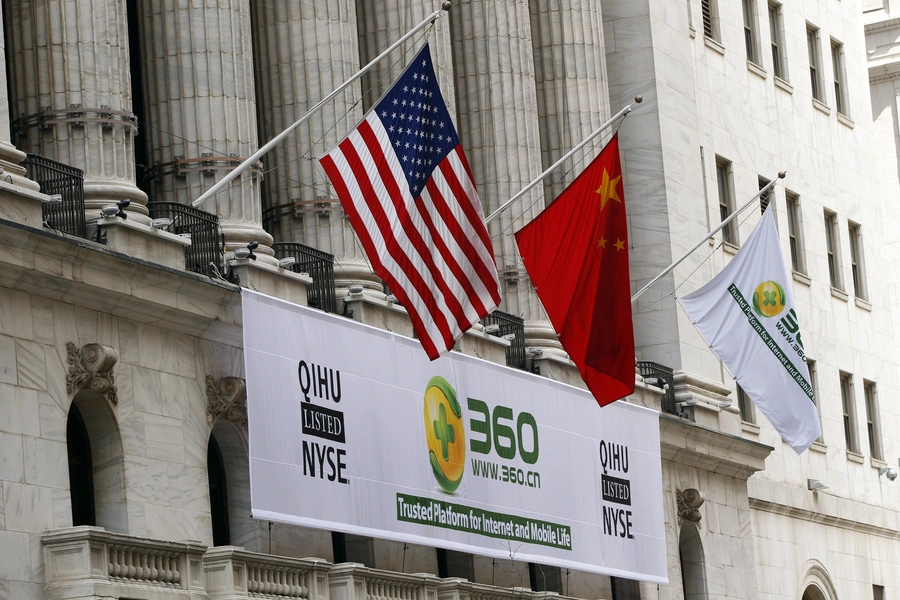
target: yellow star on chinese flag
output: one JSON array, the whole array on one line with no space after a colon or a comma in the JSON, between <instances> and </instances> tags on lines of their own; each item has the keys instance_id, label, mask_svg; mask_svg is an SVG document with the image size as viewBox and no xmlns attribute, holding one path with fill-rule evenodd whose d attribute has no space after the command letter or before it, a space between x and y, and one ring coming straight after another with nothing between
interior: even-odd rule
<instances>
[{"instance_id":1,"label":"yellow star on chinese flag","mask_svg":"<svg viewBox=\"0 0 900 600\"><path fill-rule=\"evenodd\" d=\"M624 249L625 241L617 238L617 240L614 244L615 248L618 250L622 250Z\"/></svg>"},{"instance_id":2,"label":"yellow star on chinese flag","mask_svg":"<svg viewBox=\"0 0 900 600\"><path fill-rule=\"evenodd\" d=\"M606 247L607 241L605 238L601 237L597 242L597 247L600 248L604 248Z\"/></svg>"},{"instance_id":3,"label":"yellow star on chinese flag","mask_svg":"<svg viewBox=\"0 0 900 600\"><path fill-rule=\"evenodd\" d=\"M602 178L601 187L595 192L600 194L601 208L601 213L610 199L611 199L621 203L621 199L618 194L616 188L621 178L621 174L613 179L610 179L608 171L604 167Z\"/></svg>"}]
</instances>

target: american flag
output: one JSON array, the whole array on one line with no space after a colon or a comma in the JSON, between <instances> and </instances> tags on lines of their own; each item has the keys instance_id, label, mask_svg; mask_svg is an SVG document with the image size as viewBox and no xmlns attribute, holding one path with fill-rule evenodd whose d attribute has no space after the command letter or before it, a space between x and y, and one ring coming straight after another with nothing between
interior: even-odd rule
<instances>
[{"instance_id":1,"label":"american flag","mask_svg":"<svg viewBox=\"0 0 900 600\"><path fill-rule=\"evenodd\" d=\"M425 350L432 360L450 349L466 330L497 307L500 301L499 284L493 252L472 174L437 84L429 48L427 44L362 122L320 161L335 188L340 201L375 270L409 314L415 330Z\"/></svg>"}]
</instances>

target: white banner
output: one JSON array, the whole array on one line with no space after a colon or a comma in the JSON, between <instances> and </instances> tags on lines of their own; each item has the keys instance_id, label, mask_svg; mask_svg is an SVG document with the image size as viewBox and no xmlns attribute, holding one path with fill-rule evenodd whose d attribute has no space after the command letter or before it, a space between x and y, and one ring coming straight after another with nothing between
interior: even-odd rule
<instances>
[{"instance_id":1,"label":"white banner","mask_svg":"<svg viewBox=\"0 0 900 600\"><path fill-rule=\"evenodd\" d=\"M252 515L256 518L559 566L660 583L667 583L658 412L620 401L601 409L588 392L544 378L456 353L430 363L417 341L245 290L242 289L244 345L249 418Z\"/></svg>"},{"instance_id":2,"label":"white banner","mask_svg":"<svg viewBox=\"0 0 900 600\"><path fill-rule=\"evenodd\" d=\"M712 349L728 368L745 392L790 446L800 455L821 435L821 431L790 285L791 280L785 267L771 204L743 247L725 268L704 287L680 299L688 315Z\"/></svg>"}]
</instances>

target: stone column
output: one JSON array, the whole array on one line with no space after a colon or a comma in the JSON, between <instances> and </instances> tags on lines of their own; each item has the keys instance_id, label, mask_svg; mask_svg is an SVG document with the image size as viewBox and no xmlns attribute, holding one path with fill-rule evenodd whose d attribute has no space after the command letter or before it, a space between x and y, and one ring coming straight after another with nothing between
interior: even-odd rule
<instances>
[{"instance_id":1,"label":"stone column","mask_svg":"<svg viewBox=\"0 0 900 600\"><path fill-rule=\"evenodd\" d=\"M535 75L543 168L547 168L580 142L608 119L610 114L602 20L600 3L587 0L529 0L535 62ZM599 152L603 142L611 136L604 134L563 164L544 181L545 201L550 202L562 192Z\"/></svg>"},{"instance_id":2,"label":"stone column","mask_svg":"<svg viewBox=\"0 0 900 600\"><path fill-rule=\"evenodd\" d=\"M450 11L453 63L455 77L459 135L471 166L486 215L508 200L542 171L530 17L528 0L457 0ZM559 348L559 343L527 276L512 234L535 217L544 206L542 187L536 187L489 224L502 286L503 302L500 309L525 318L526 344Z\"/></svg>"},{"instance_id":3,"label":"stone column","mask_svg":"<svg viewBox=\"0 0 900 600\"><path fill-rule=\"evenodd\" d=\"M13 145L10 135L10 123L5 46L5 37L3 33L2 21L0 21L0 62L0 102L0 164L3 168L4 174L0 179L31 190L39 190L39 185L25 176L25 170L20 164L26 157L25 153L19 150ZM2 11L0 11L0 19L2 19Z\"/></svg>"},{"instance_id":4,"label":"stone column","mask_svg":"<svg viewBox=\"0 0 900 600\"><path fill-rule=\"evenodd\" d=\"M16 59L9 68L14 120L11 125L20 148L84 170L84 201L87 214L97 216L101 206L124 199L132 200L128 210L136 221L149 223L146 206L147 196L135 186L134 142L137 126L132 109L125 3L117 0L86 0L70 1L21 0L8 4L6 29L8 42Z\"/></svg>"},{"instance_id":5,"label":"stone column","mask_svg":"<svg viewBox=\"0 0 900 600\"><path fill-rule=\"evenodd\" d=\"M269 140L293 123L313 105L338 87L360 69L354 0L266 0L253 3L253 35L258 96L258 120L261 141ZM357 283L381 293L382 284L372 271L327 177L315 160L343 138L362 117L358 81L318 111L266 156L267 167L276 169L267 174L264 187L267 224L278 242L302 243L336 255L335 280L339 289Z\"/></svg>"},{"instance_id":6,"label":"stone column","mask_svg":"<svg viewBox=\"0 0 900 600\"><path fill-rule=\"evenodd\" d=\"M153 200L189 204L239 163L258 149L249 0L186 2L175 0L156 0L152 2L138 2L149 148ZM274 264L271 236L263 230L260 197L260 166L247 170L228 187L197 207L219 216L225 239L226 249L230 251L254 241L259 241L259 260Z\"/></svg>"},{"instance_id":7,"label":"stone column","mask_svg":"<svg viewBox=\"0 0 900 600\"><path fill-rule=\"evenodd\" d=\"M381 61L361 78L364 110L368 110L387 89L408 64L410 60L427 40L430 44L432 57L440 88L449 112L454 119L457 114L454 93L449 14L445 12L433 23L433 29L427 28L397 49L392 54ZM365 65L442 5L441 0L380 0L376 3L369 0L355 0L359 27L360 63Z\"/></svg>"}]
</instances>

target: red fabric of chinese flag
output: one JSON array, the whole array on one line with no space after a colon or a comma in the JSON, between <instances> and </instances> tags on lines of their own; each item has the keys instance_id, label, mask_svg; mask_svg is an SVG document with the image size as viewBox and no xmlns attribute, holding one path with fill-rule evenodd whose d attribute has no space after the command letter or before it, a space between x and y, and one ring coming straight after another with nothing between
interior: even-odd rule
<instances>
[{"instance_id":1,"label":"red fabric of chinese flag","mask_svg":"<svg viewBox=\"0 0 900 600\"><path fill-rule=\"evenodd\" d=\"M578 367L582 378L599 404L603 406L633 393L635 386L635 354L630 292L627 228L618 140L616 134L599 155L575 181L538 217L515 234L520 253L538 295L556 331L563 347Z\"/></svg>"}]
</instances>

